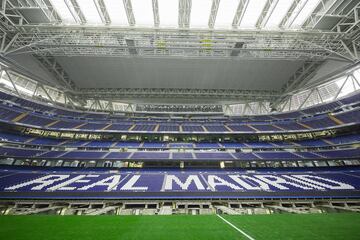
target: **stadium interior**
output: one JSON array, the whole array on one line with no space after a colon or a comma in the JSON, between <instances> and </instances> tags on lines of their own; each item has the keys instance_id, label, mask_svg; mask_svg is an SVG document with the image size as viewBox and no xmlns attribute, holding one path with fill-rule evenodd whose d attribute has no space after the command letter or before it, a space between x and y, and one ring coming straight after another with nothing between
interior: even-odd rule
<instances>
[{"instance_id":1,"label":"stadium interior","mask_svg":"<svg viewBox=\"0 0 360 240\"><path fill-rule=\"evenodd\" d=\"M354 0L2 0L0 6L0 215L213 215L240 233L244 239L265 239L249 228L244 228L252 237L243 232L230 215L333 214L353 213L354 224L359 219L360 197L360 1ZM359 239L359 232L352 229L351 236L345 239ZM225 239L234 239L230 232Z\"/></svg>"}]
</instances>

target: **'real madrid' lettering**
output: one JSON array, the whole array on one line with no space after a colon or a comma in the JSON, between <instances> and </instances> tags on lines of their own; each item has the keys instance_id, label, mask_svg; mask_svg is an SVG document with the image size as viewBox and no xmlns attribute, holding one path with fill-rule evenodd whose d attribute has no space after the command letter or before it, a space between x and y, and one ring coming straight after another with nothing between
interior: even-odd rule
<instances>
[{"instance_id":1,"label":"'real madrid' lettering","mask_svg":"<svg viewBox=\"0 0 360 240\"><path fill-rule=\"evenodd\" d=\"M33 185L37 185L33 187L32 186L31 190L41 190L46 187L56 182L62 181L63 180L69 178L70 175L47 175L37 179L26 182L9 187L5 188L5 190L14 190L28 186Z\"/></svg>"},{"instance_id":2,"label":"'real madrid' lettering","mask_svg":"<svg viewBox=\"0 0 360 240\"><path fill-rule=\"evenodd\" d=\"M235 190L239 190L243 189L239 187L234 184L230 183L223 179L215 175L208 175L208 182L211 187L216 190L216 187L219 186L226 186L231 188Z\"/></svg>"},{"instance_id":3,"label":"'real madrid' lettering","mask_svg":"<svg viewBox=\"0 0 360 240\"><path fill-rule=\"evenodd\" d=\"M141 174L131 175L127 175L131 178L123 178L118 174L111 175L107 174L100 174L96 175L86 174L51 174L39 177L35 179L31 179L32 173L24 176L30 178L30 180L19 183L10 184L5 178L0 178L1 191L84 191L88 190L101 192L106 191L148 191L157 192L163 190L168 192L173 191L208 191L207 185L214 191L284 191L300 189L304 191L309 190L352 190L356 188L348 183L351 179L342 181L336 180L336 175L327 175L297 174L235 174L226 175L224 174L211 174L207 175L207 179L200 178L200 174L182 174L180 175L172 174L167 175L153 174L154 180L146 181L143 179ZM163 187L161 183L164 183Z\"/></svg>"},{"instance_id":4,"label":"'real madrid' lettering","mask_svg":"<svg viewBox=\"0 0 360 240\"><path fill-rule=\"evenodd\" d=\"M142 175L135 175L133 176L132 176L128 182L122 187L121 188L120 190L138 191L145 191L149 188L145 186L141 187L134 187L134 186L138 180L141 176Z\"/></svg>"},{"instance_id":5,"label":"'real madrid' lettering","mask_svg":"<svg viewBox=\"0 0 360 240\"><path fill-rule=\"evenodd\" d=\"M57 191L55 190L64 191L69 191L74 190L78 187L73 186L71 187L68 186L75 183L87 183L91 181L90 179L84 179L82 178L88 177L92 178L97 177L99 177L99 175L79 175L75 177L64 182L51 187L46 190L51 191Z\"/></svg>"},{"instance_id":6,"label":"'real madrid' lettering","mask_svg":"<svg viewBox=\"0 0 360 240\"><path fill-rule=\"evenodd\" d=\"M248 190L270 190L269 185L253 177L252 177L245 175L229 175L229 177L235 181L238 184ZM259 186L250 185L250 181L249 183L243 180L249 180L256 183Z\"/></svg>"},{"instance_id":7,"label":"'real madrid' lettering","mask_svg":"<svg viewBox=\"0 0 360 240\"><path fill-rule=\"evenodd\" d=\"M301 189L308 190L313 189L293 182L290 182L281 177L273 175L255 175L255 176L268 184L273 186L281 190L287 190L290 188L283 186L286 185L290 185Z\"/></svg>"},{"instance_id":8,"label":"'real madrid' lettering","mask_svg":"<svg viewBox=\"0 0 360 240\"><path fill-rule=\"evenodd\" d=\"M173 188L173 182L174 182L183 190L188 190L188 189L192 182L193 182L198 190L203 190L205 189L198 176L196 175L190 175L186 178L185 182L181 182L179 178L177 176L173 175L166 175L165 180L165 185L164 190L172 190Z\"/></svg>"},{"instance_id":9,"label":"'real madrid' lettering","mask_svg":"<svg viewBox=\"0 0 360 240\"><path fill-rule=\"evenodd\" d=\"M308 182L321 186L325 188L332 189L339 189L344 190L351 189L355 189L354 187L348 184L337 181L332 180L327 178L323 178L318 176L312 175L294 175L292 176L307 182ZM328 183L319 182L313 179L321 180ZM327 184L327 183L336 184L334 185L336 186Z\"/></svg>"},{"instance_id":10,"label":"'real madrid' lettering","mask_svg":"<svg viewBox=\"0 0 360 240\"><path fill-rule=\"evenodd\" d=\"M284 176L284 178L292 180L293 182L297 182L298 183L309 187L313 189L320 190L324 190L326 189L322 187L315 184L314 184L307 182L301 180L294 177L294 175L282 175L283 178Z\"/></svg>"},{"instance_id":11,"label":"'real madrid' lettering","mask_svg":"<svg viewBox=\"0 0 360 240\"><path fill-rule=\"evenodd\" d=\"M108 177L104 179L89 185L85 186L81 188L78 189L81 190L87 190L96 186L107 186L107 190L106 191L115 190L117 189L113 189L119 184L120 180L120 175L115 175Z\"/></svg>"}]
</instances>

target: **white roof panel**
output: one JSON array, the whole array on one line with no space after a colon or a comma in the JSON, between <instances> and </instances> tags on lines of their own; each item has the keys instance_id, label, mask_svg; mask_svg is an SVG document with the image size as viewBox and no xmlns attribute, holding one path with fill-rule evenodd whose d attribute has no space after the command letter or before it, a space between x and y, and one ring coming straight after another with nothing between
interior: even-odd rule
<instances>
[{"instance_id":1,"label":"white roof panel","mask_svg":"<svg viewBox=\"0 0 360 240\"><path fill-rule=\"evenodd\" d=\"M132 0L131 2L135 19L136 25L137 26L149 27L153 27L154 25L154 18L153 13L152 0Z\"/></svg>"},{"instance_id":2,"label":"white roof panel","mask_svg":"<svg viewBox=\"0 0 360 240\"><path fill-rule=\"evenodd\" d=\"M290 27L293 28L301 28L301 27L306 20L313 12L321 0L307 0L309 1L305 1L303 6L300 10L300 11L292 23Z\"/></svg>"},{"instance_id":3,"label":"white roof panel","mask_svg":"<svg viewBox=\"0 0 360 240\"><path fill-rule=\"evenodd\" d=\"M85 0L77 0L77 2L87 22L87 23L94 24L101 24L102 22L98 11L93 1Z\"/></svg>"},{"instance_id":4,"label":"white roof panel","mask_svg":"<svg viewBox=\"0 0 360 240\"><path fill-rule=\"evenodd\" d=\"M255 28L257 22L262 12L267 1L268 0L249 0L249 2L247 6L243 17L239 25L240 28Z\"/></svg>"},{"instance_id":5,"label":"white roof panel","mask_svg":"<svg viewBox=\"0 0 360 240\"><path fill-rule=\"evenodd\" d=\"M178 0L158 0L159 15L160 21L160 26L163 27L178 27L178 12L179 4Z\"/></svg>"},{"instance_id":6,"label":"white roof panel","mask_svg":"<svg viewBox=\"0 0 360 240\"><path fill-rule=\"evenodd\" d=\"M215 23L215 28L230 28L232 27L232 23L237 10L237 8L239 4L239 0L227 0L225 1L220 1L220 2L216 18Z\"/></svg>"},{"instance_id":7,"label":"white roof panel","mask_svg":"<svg viewBox=\"0 0 360 240\"><path fill-rule=\"evenodd\" d=\"M295 0L279 0L275 8L269 18L266 24L265 23L265 28L271 29L275 29L278 28L279 25L289 10L294 1Z\"/></svg>"},{"instance_id":8,"label":"white roof panel","mask_svg":"<svg viewBox=\"0 0 360 240\"><path fill-rule=\"evenodd\" d=\"M107 11L111 20L111 24L114 25L119 25L123 26L125 25L127 26L128 24L129 26L127 17L123 3L123 1L115 0L103 0Z\"/></svg>"},{"instance_id":9,"label":"white roof panel","mask_svg":"<svg viewBox=\"0 0 360 240\"><path fill-rule=\"evenodd\" d=\"M190 26L196 28L206 28L208 27L208 23L211 11L212 4L212 0L193 0L192 3L190 19Z\"/></svg>"},{"instance_id":10,"label":"white roof panel","mask_svg":"<svg viewBox=\"0 0 360 240\"><path fill-rule=\"evenodd\" d=\"M69 9L64 1L54 0L50 0L51 3L55 10L59 15L63 23L76 23L75 19L74 18Z\"/></svg>"}]
</instances>

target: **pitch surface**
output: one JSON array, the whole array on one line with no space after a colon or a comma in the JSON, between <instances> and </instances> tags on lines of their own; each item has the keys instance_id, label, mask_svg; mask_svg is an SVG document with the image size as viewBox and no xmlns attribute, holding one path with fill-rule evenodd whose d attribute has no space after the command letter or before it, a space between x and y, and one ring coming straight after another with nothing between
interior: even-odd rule
<instances>
[{"instance_id":1,"label":"pitch surface","mask_svg":"<svg viewBox=\"0 0 360 240\"><path fill-rule=\"evenodd\" d=\"M42 239L51 240L81 239L86 240L90 239L105 240L134 240L142 239L147 240L151 239L158 240L212 240L249 239L216 215L191 216L187 215L161 216L44 216L0 216L0 239L8 240L17 239L38 240ZM228 221L255 240L284 239L315 239L319 240L344 239L360 239L360 214L338 214L311 214L301 215L289 214L267 215L237 216L221 215Z\"/></svg>"}]
</instances>

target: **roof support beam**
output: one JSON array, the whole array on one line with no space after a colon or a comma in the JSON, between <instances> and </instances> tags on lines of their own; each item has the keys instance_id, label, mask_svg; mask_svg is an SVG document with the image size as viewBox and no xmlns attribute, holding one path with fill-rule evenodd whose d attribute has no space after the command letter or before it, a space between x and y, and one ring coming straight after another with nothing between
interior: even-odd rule
<instances>
[{"instance_id":1,"label":"roof support beam","mask_svg":"<svg viewBox=\"0 0 360 240\"><path fill-rule=\"evenodd\" d=\"M38 0L34 1L35 5L41 10L48 19L48 21L52 23L61 22L61 20L59 16L54 9L53 9L51 4L45 0Z\"/></svg>"},{"instance_id":2,"label":"roof support beam","mask_svg":"<svg viewBox=\"0 0 360 240\"><path fill-rule=\"evenodd\" d=\"M96 7L98 12L101 19L104 24L109 25L111 22L111 20L108 13L105 5L103 0L94 0L94 3Z\"/></svg>"},{"instance_id":3,"label":"roof support beam","mask_svg":"<svg viewBox=\"0 0 360 240\"><path fill-rule=\"evenodd\" d=\"M47 96L50 101L55 104L55 102L46 89L43 85L40 85L40 87L44 92Z\"/></svg>"},{"instance_id":4,"label":"roof support beam","mask_svg":"<svg viewBox=\"0 0 360 240\"><path fill-rule=\"evenodd\" d=\"M53 6L49 0L44 0L46 3L47 7L49 10L51 14L55 20L55 21L59 23L63 21L62 20L60 16Z\"/></svg>"},{"instance_id":5,"label":"roof support beam","mask_svg":"<svg viewBox=\"0 0 360 240\"><path fill-rule=\"evenodd\" d=\"M76 88L76 86L74 82L70 79L68 75L62 67L56 60L54 57L49 57L37 55L34 55L43 65L45 67L52 73L53 73L55 77L59 82L61 84L65 84L66 88L70 90L75 90Z\"/></svg>"},{"instance_id":6,"label":"roof support beam","mask_svg":"<svg viewBox=\"0 0 360 240\"><path fill-rule=\"evenodd\" d=\"M155 27L159 27L160 22L159 13L158 0L152 0L153 12L154 21L154 25Z\"/></svg>"},{"instance_id":7,"label":"roof support beam","mask_svg":"<svg viewBox=\"0 0 360 240\"><path fill-rule=\"evenodd\" d=\"M100 110L98 109L103 110L103 108L99 100L98 99L96 100L98 107L96 110Z\"/></svg>"},{"instance_id":8,"label":"roof support beam","mask_svg":"<svg viewBox=\"0 0 360 240\"><path fill-rule=\"evenodd\" d=\"M193 30L163 29L113 28L110 32L107 27L99 27L93 28L89 26L64 28L55 26L47 27L36 25L32 27L26 26L14 43L8 54L20 54L24 52L47 56L128 56L129 48L136 49L139 56L148 57L152 56L171 57L192 57L197 58L202 57L227 58L231 57L235 59L245 58L250 59L298 59L316 61L331 58L334 53L348 60L353 61L340 43L343 33L316 31L307 33L291 31L272 32L256 30ZM124 39L136 39L136 45L126 45ZM231 55L237 43L241 45L234 50L238 52L235 57ZM206 38L208 45L199 45ZM187 36L188 41L183 41L184 32ZM153 39L161 39L162 42L154 42ZM165 51L155 51L161 48ZM204 52L204 46L208 48Z\"/></svg>"},{"instance_id":9,"label":"roof support beam","mask_svg":"<svg viewBox=\"0 0 360 240\"><path fill-rule=\"evenodd\" d=\"M291 6L284 18L282 20L280 24L279 25L280 28L286 28L290 26L292 22L290 22L290 18L294 13L295 15L295 10L296 10L301 1L302 0L294 0L294 1ZM299 12L298 10L298 12L297 15Z\"/></svg>"},{"instance_id":10,"label":"roof support beam","mask_svg":"<svg viewBox=\"0 0 360 240\"><path fill-rule=\"evenodd\" d=\"M4 55L8 55L17 53L21 50L26 49L30 49L35 46L43 42L54 40L60 37L62 36L60 35L56 35L51 37L47 39L43 39L38 41L31 42L25 45L13 47L14 48L10 49L11 45L15 45L14 44L18 38L20 34L19 32L11 39L14 40L9 42L12 44L8 44L6 51L4 51Z\"/></svg>"},{"instance_id":11,"label":"roof support beam","mask_svg":"<svg viewBox=\"0 0 360 240\"><path fill-rule=\"evenodd\" d=\"M123 0L124 5L127 16L128 22L130 26L135 26L136 22L133 11L132 7L131 0Z\"/></svg>"},{"instance_id":12,"label":"roof support beam","mask_svg":"<svg viewBox=\"0 0 360 240\"><path fill-rule=\"evenodd\" d=\"M96 101L94 100L90 101L92 102L89 108L90 112L92 110L95 105Z\"/></svg>"},{"instance_id":13,"label":"roof support beam","mask_svg":"<svg viewBox=\"0 0 360 240\"><path fill-rule=\"evenodd\" d=\"M1 39L0 52L3 52L3 50L5 47L7 43L6 44L7 38L7 33L6 32L2 34L1 35Z\"/></svg>"},{"instance_id":14,"label":"roof support beam","mask_svg":"<svg viewBox=\"0 0 360 240\"><path fill-rule=\"evenodd\" d=\"M36 84L36 86L33 92L32 97L33 99L35 97L40 84L38 84L40 83Z\"/></svg>"},{"instance_id":15,"label":"roof support beam","mask_svg":"<svg viewBox=\"0 0 360 240\"><path fill-rule=\"evenodd\" d=\"M80 24L86 24L86 19L81 9L76 0L64 0L70 12L76 21Z\"/></svg>"},{"instance_id":16,"label":"roof support beam","mask_svg":"<svg viewBox=\"0 0 360 240\"><path fill-rule=\"evenodd\" d=\"M332 8L337 5L337 6L341 4L344 1L334 0L322 0L319 5L317 11L316 11L310 15L310 16L305 22L303 26L305 27L303 28L309 28L313 29L321 22L324 17L329 16L327 15Z\"/></svg>"},{"instance_id":17,"label":"roof support beam","mask_svg":"<svg viewBox=\"0 0 360 240\"><path fill-rule=\"evenodd\" d=\"M22 26L25 23L27 23L26 19L16 10L10 10L13 9L13 6L9 0L2 0L1 4L0 5L0 25L2 29L5 28L4 30L13 30L17 28L18 26Z\"/></svg>"},{"instance_id":18,"label":"roof support beam","mask_svg":"<svg viewBox=\"0 0 360 240\"><path fill-rule=\"evenodd\" d=\"M336 31L342 33L346 33L350 35L355 35L359 33L360 31L360 1L355 7L346 14L348 16L344 18L335 26Z\"/></svg>"},{"instance_id":19,"label":"roof support beam","mask_svg":"<svg viewBox=\"0 0 360 240\"><path fill-rule=\"evenodd\" d=\"M267 101L276 99L279 95L279 93L275 91L257 90L259 91L249 90L236 90L214 89L174 89L142 88L128 88L106 89L108 88L100 89L78 89L74 93L79 96L85 99L100 99L104 100L125 99L147 99L151 98L153 99L164 98L175 99L173 98L184 99L203 99L220 100L218 99L236 100L257 101L262 100Z\"/></svg>"},{"instance_id":20,"label":"roof support beam","mask_svg":"<svg viewBox=\"0 0 360 240\"><path fill-rule=\"evenodd\" d=\"M308 95L307 96L298 107L297 110L303 109L302 108L308 100L315 90L316 89L311 89L313 90L310 90Z\"/></svg>"},{"instance_id":21,"label":"roof support beam","mask_svg":"<svg viewBox=\"0 0 360 240\"><path fill-rule=\"evenodd\" d=\"M358 87L359 88L360 88L360 84L359 79L357 79L353 74L352 76L353 80L356 84Z\"/></svg>"},{"instance_id":22,"label":"roof support beam","mask_svg":"<svg viewBox=\"0 0 360 240\"><path fill-rule=\"evenodd\" d=\"M5 72L8 77L8 78L12 85L15 91L20 98L21 96L21 95L17 88L17 87L12 78L11 74L8 74L10 73L6 70L3 72Z\"/></svg>"},{"instance_id":23,"label":"roof support beam","mask_svg":"<svg viewBox=\"0 0 360 240\"><path fill-rule=\"evenodd\" d=\"M191 0L179 0L179 13L178 20L179 28L188 28L190 23L191 4Z\"/></svg>"},{"instance_id":24,"label":"roof support beam","mask_svg":"<svg viewBox=\"0 0 360 240\"><path fill-rule=\"evenodd\" d=\"M344 81L339 89L335 95L333 99L334 100L336 100L341 92L345 85L348 80L349 77L347 77Z\"/></svg>"},{"instance_id":25,"label":"roof support beam","mask_svg":"<svg viewBox=\"0 0 360 240\"><path fill-rule=\"evenodd\" d=\"M343 41L345 40L341 40L342 45L347 52L348 52L352 59L358 59L357 48L354 41L353 41L348 45Z\"/></svg>"},{"instance_id":26,"label":"roof support beam","mask_svg":"<svg viewBox=\"0 0 360 240\"><path fill-rule=\"evenodd\" d=\"M70 97L70 96L65 93L64 96L64 100L66 105L71 107L72 109L76 109L76 107L73 101Z\"/></svg>"},{"instance_id":27,"label":"roof support beam","mask_svg":"<svg viewBox=\"0 0 360 240\"><path fill-rule=\"evenodd\" d=\"M267 0L267 1L261 14L256 24L256 27L260 29L264 27L268 21L273 12L277 5L279 1L280 0Z\"/></svg>"},{"instance_id":28,"label":"roof support beam","mask_svg":"<svg viewBox=\"0 0 360 240\"><path fill-rule=\"evenodd\" d=\"M19 35L19 33L16 33L10 40L6 45L7 34L5 33L3 36L0 52L5 54L12 45L15 42Z\"/></svg>"},{"instance_id":29,"label":"roof support beam","mask_svg":"<svg viewBox=\"0 0 360 240\"><path fill-rule=\"evenodd\" d=\"M108 101L104 108L105 110L109 111L113 111L113 105L112 101Z\"/></svg>"},{"instance_id":30,"label":"roof support beam","mask_svg":"<svg viewBox=\"0 0 360 240\"><path fill-rule=\"evenodd\" d=\"M10 0L10 1L12 5L12 10L29 10L27 9L36 10L40 10L50 23L58 22L62 22L59 16L53 8L49 1L49 0L29 0L23 1L25 0L19 1L21 0L14 1L16 0Z\"/></svg>"},{"instance_id":31,"label":"roof support beam","mask_svg":"<svg viewBox=\"0 0 360 240\"><path fill-rule=\"evenodd\" d=\"M309 79L314 75L316 70L323 62L315 62L309 61L311 62L305 62L290 78L282 87L281 90L282 96L272 103L272 106L276 106L280 103L284 101L287 97L292 96L290 92L294 91L308 82Z\"/></svg>"},{"instance_id":32,"label":"roof support beam","mask_svg":"<svg viewBox=\"0 0 360 240\"><path fill-rule=\"evenodd\" d=\"M324 102L321 94L320 93L319 89L317 88L316 87L316 91L321 102L322 104Z\"/></svg>"},{"instance_id":33,"label":"roof support beam","mask_svg":"<svg viewBox=\"0 0 360 240\"><path fill-rule=\"evenodd\" d=\"M340 45L336 48L338 49L331 49L331 46L328 44L320 44L305 40L306 41L301 41L309 45L312 45L317 48L321 49L321 48L332 54L334 54L345 60L349 61L350 62L356 62L357 59L355 59L350 55L349 57L348 50L343 46L345 45L341 42L343 41L339 41Z\"/></svg>"},{"instance_id":34,"label":"roof support beam","mask_svg":"<svg viewBox=\"0 0 360 240\"><path fill-rule=\"evenodd\" d=\"M311 62L305 62L291 77L282 87L282 91L283 93L287 93L294 90L300 86L305 84L308 79L312 76L313 76L316 70L323 62L313 62L309 61Z\"/></svg>"},{"instance_id":35,"label":"roof support beam","mask_svg":"<svg viewBox=\"0 0 360 240\"><path fill-rule=\"evenodd\" d=\"M241 22L245 12L248 6L250 0L240 0L238 5L237 10L232 23L233 28L237 28L238 26Z\"/></svg>"},{"instance_id":36,"label":"roof support beam","mask_svg":"<svg viewBox=\"0 0 360 240\"><path fill-rule=\"evenodd\" d=\"M215 23L218 10L220 2L220 0L213 0L212 3L211 11L208 23L209 28L214 28Z\"/></svg>"}]
</instances>

